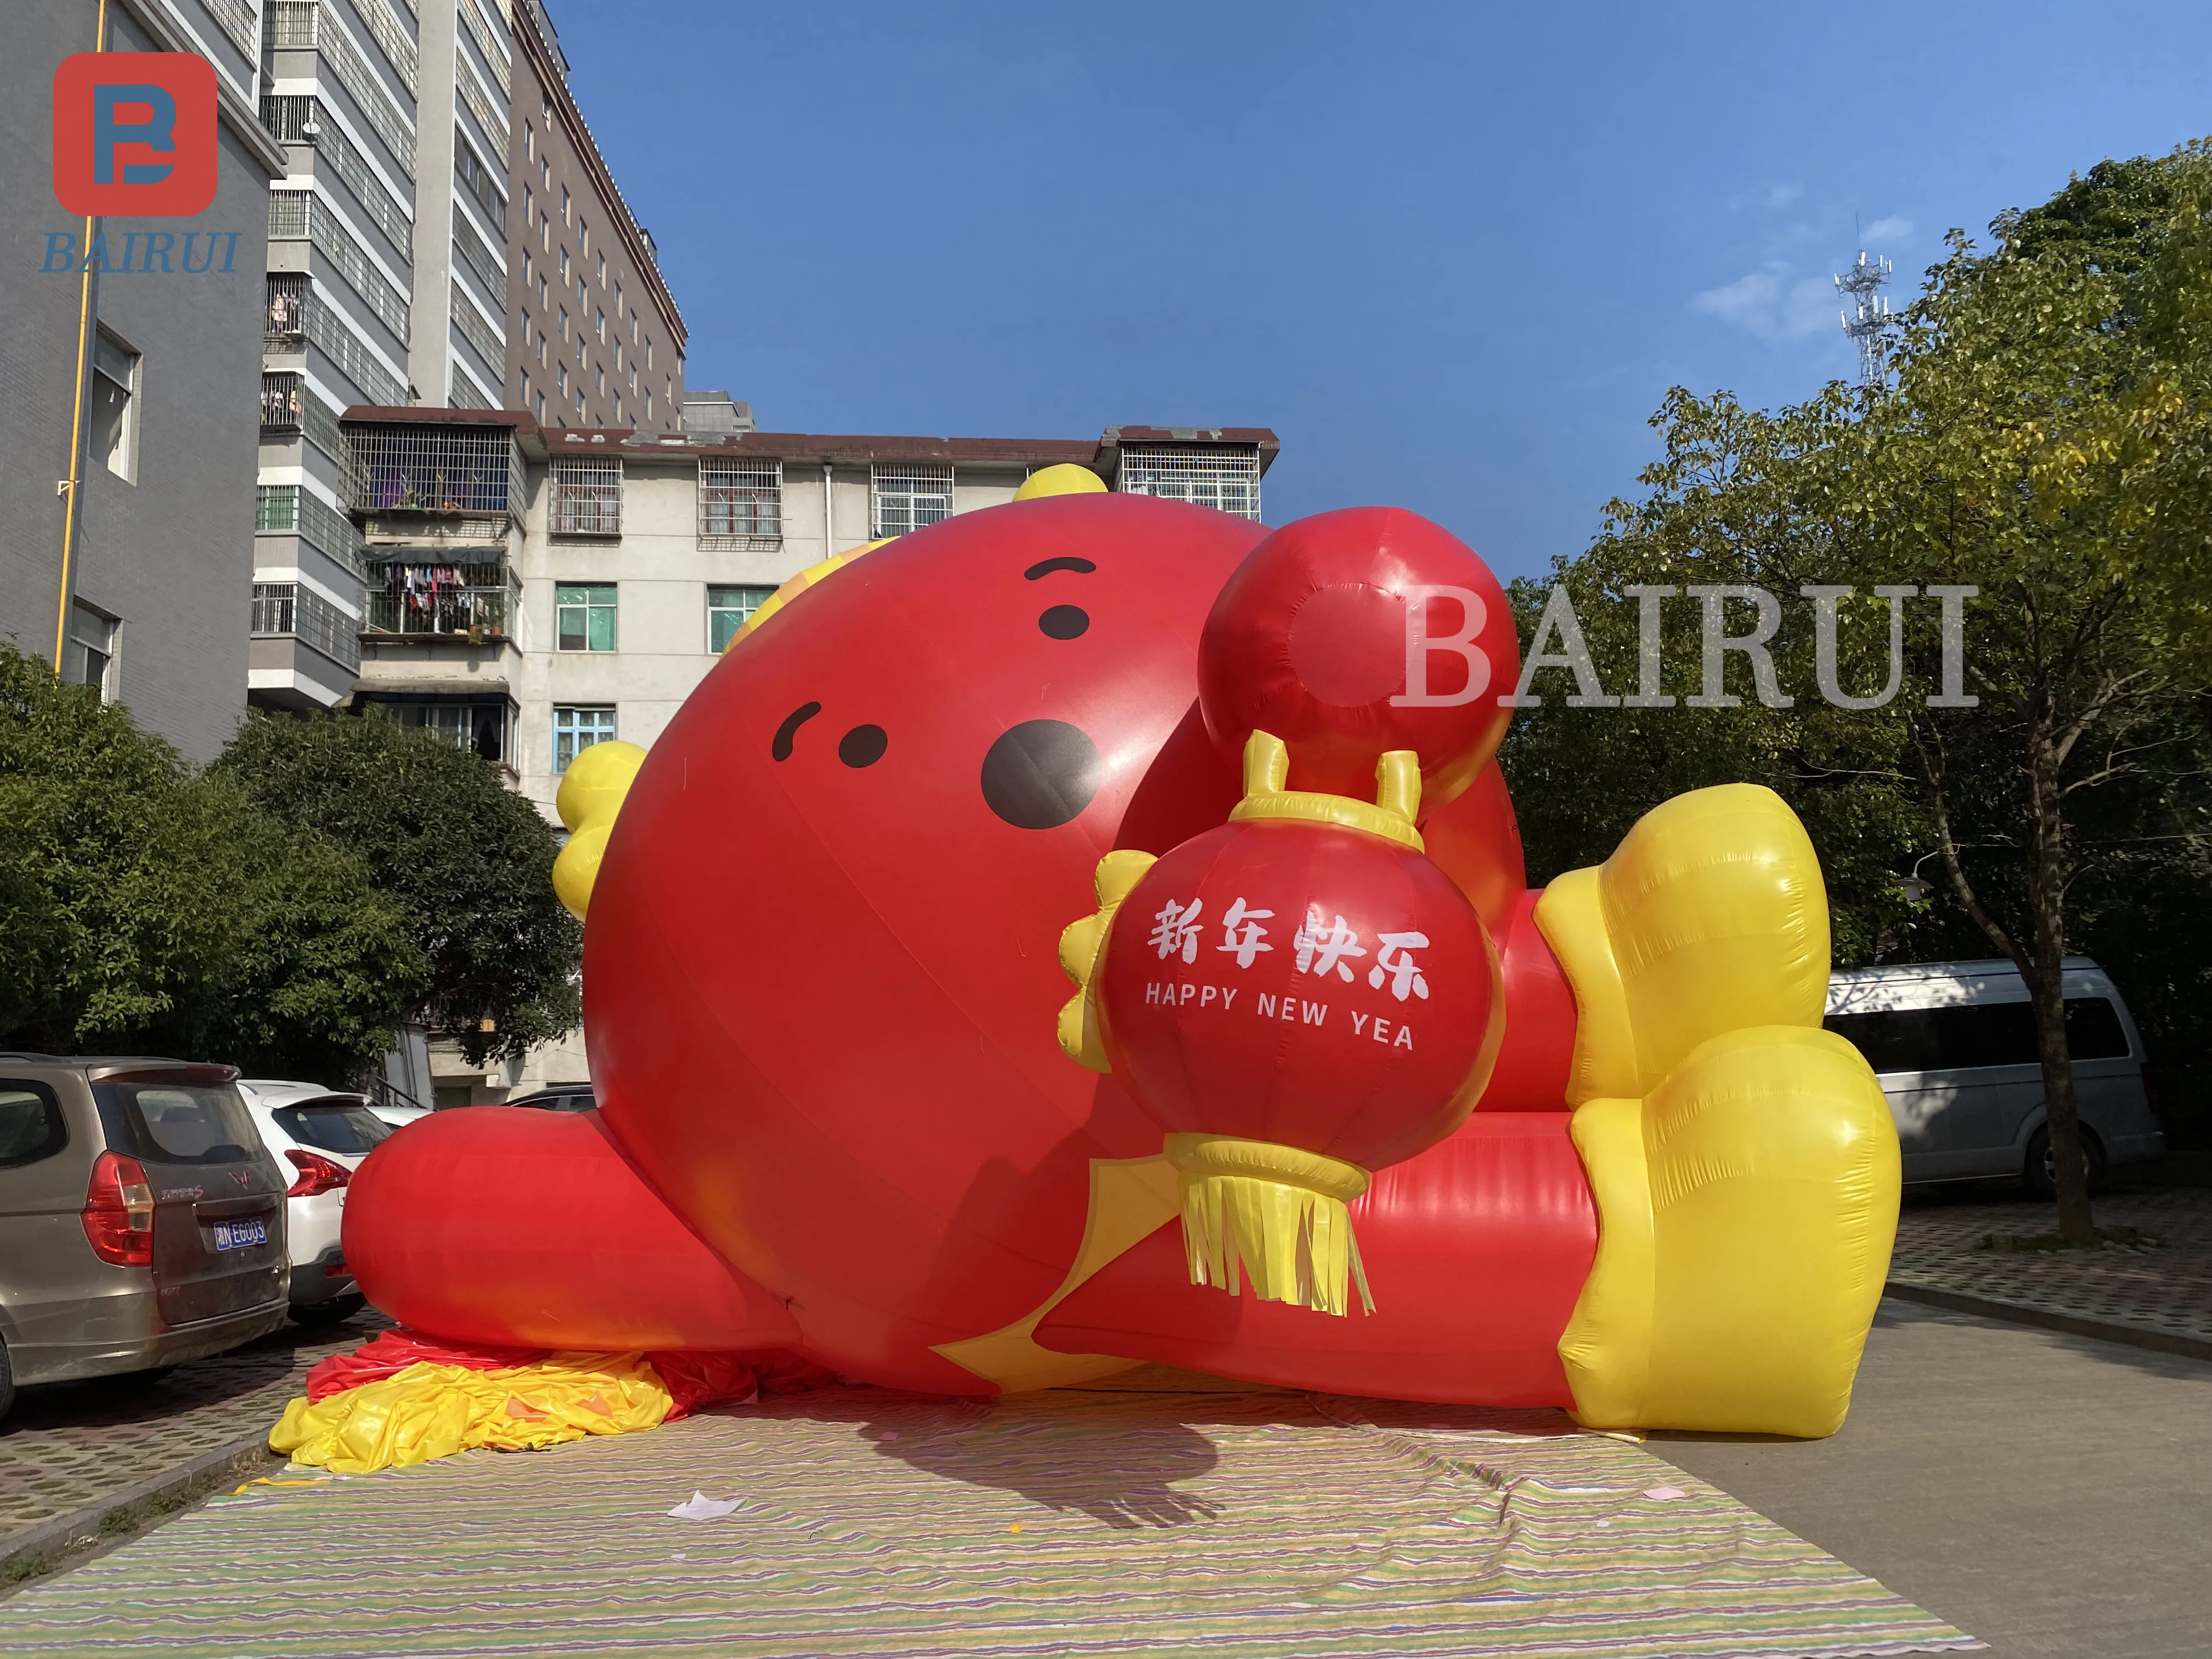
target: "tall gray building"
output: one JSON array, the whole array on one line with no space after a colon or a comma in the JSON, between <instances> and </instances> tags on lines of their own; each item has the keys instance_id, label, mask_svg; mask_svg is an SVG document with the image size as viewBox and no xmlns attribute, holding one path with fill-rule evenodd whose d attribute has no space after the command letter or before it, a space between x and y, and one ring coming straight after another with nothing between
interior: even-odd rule
<instances>
[{"instance_id":1,"label":"tall gray building","mask_svg":"<svg viewBox=\"0 0 2212 1659\"><path fill-rule=\"evenodd\" d=\"M102 43L100 0L43 0L9 7L0 68L0 286L8 325L0 331L0 630L23 650L52 658L59 630L64 677L97 686L195 759L210 757L236 726L246 674L248 619L242 603L255 522L245 486L255 465L254 379L258 365L262 249L270 182L284 173L284 155L258 123L261 17L255 0L107 0ZM215 65L219 96L217 188L212 203L191 218L82 220L64 210L52 189L52 80L64 58L102 46L112 52L192 52Z\"/></svg>"}]
</instances>

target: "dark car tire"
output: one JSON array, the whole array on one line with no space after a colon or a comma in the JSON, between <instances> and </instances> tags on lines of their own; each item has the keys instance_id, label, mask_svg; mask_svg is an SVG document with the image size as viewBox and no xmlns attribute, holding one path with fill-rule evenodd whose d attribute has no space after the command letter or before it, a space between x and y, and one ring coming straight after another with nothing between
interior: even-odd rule
<instances>
[{"instance_id":1,"label":"dark car tire","mask_svg":"<svg viewBox=\"0 0 2212 1659\"><path fill-rule=\"evenodd\" d=\"M290 1310L292 1319L301 1324L312 1327L333 1326L343 1322L362 1310L367 1304L365 1297L359 1294L343 1294L324 1302L293 1307Z\"/></svg>"},{"instance_id":2,"label":"dark car tire","mask_svg":"<svg viewBox=\"0 0 2212 1659\"><path fill-rule=\"evenodd\" d=\"M2057 1193L2048 1127L2039 1127L2033 1135L2027 1149L2022 1180L2030 1196L2043 1201L2055 1201ZM2089 1191L2094 1194L2103 1188L2107 1160L2094 1133L2085 1125L2080 1128Z\"/></svg>"},{"instance_id":3,"label":"dark car tire","mask_svg":"<svg viewBox=\"0 0 2212 1659\"><path fill-rule=\"evenodd\" d=\"M0 1421L4 1421L11 1408L15 1396L15 1389L4 1340L0 1339Z\"/></svg>"}]
</instances>

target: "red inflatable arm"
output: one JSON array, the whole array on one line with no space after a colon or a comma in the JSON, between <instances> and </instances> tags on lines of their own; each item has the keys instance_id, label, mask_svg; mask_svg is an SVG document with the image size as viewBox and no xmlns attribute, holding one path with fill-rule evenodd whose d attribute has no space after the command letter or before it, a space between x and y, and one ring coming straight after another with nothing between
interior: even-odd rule
<instances>
[{"instance_id":1,"label":"red inflatable arm","mask_svg":"<svg viewBox=\"0 0 2212 1659\"><path fill-rule=\"evenodd\" d=\"M729 1267L681 1222L616 1149L593 1112L573 1115L489 1106L441 1112L405 1127L367 1158L349 1185L343 1240L347 1260L371 1304L405 1325L460 1342L605 1351L795 1347L800 1334L782 1303Z\"/></svg>"}]
</instances>

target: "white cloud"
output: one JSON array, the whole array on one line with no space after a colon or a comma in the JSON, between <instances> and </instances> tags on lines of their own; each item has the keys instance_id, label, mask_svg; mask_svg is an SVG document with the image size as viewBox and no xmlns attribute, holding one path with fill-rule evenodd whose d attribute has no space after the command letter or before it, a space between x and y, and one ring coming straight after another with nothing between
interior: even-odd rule
<instances>
[{"instance_id":1,"label":"white cloud","mask_svg":"<svg viewBox=\"0 0 2212 1659\"><path fill-rule=\"evenodd\" d=\"M1910 239L1914 227L1909 219L1893 216L1880 219L1864 227L1861 234L1861 240L1870 248L1876 243L1901 241Z\"/></svg>"},{"instance_id":2,"label":"white cloud","mask_svg":"<svg viewBox=\"0 0 2212 1659\"><path fill-rule=\"evenodd\" d=\"M1802 188L1799 184L1776 185L1767 193L1765 204L1771 209L1778 209L1791 205L1802 193Z\"/></svg>"},{"instance_id":3,"label":"white cloud","mask_svg":"<svg viewBox=\"0 0 2212 1659\"><path fill-rule=\"evenodd\" d=\"M1776 184L1763 190L1741 192L1729 198L1726 204L1730 212L1754 207L1777 210L1790 206L1802 195L1802 186L1796 184Z\"/></svg>"},{"instance_id":4,"label":"white cloud","mask_svg":"<svg viewBox=\"0 0 2212 1659\"><path fill-rule=\"evenodd\" d=\"M1830 276L1796 276L1791 267L1780 262L1771 262L1733 282L1695 295L1689 308L1735 326L1771 345L1802 340L1822 331L1839 327L1837 296Z\"/></svg>"}]
</instances>

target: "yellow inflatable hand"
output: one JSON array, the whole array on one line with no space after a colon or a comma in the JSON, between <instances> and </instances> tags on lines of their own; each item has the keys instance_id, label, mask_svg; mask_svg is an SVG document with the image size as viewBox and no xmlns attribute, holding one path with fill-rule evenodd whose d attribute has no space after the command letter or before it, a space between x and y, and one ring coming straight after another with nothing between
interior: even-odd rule
<instances>
[{"instance_id":1,"label":"yellow inflatable hand","mask_svg":"<svg viewBox=\"0 0 2212 1659\"><path fill-rule=\"evenodd\" d=\"M552 884L563 905L580 919L586 917L591 893L617 817L647 752L635 744L611 740L593 744L577 753L563 776L556 798L556 811L572 835L556 859Z\"/></svg>"},{"instance_id":2,"label":"yellow inflatable hand","mask_svg":"<svg viewBox=\"0 0 2212 1659\"><path fill-rule=\"evenodd\" d=\"M1579 1015L1570 1088L1574 1133L1601 1218L1597 1256L1560 1348L1581 1420L1591 1425L1826 1436L1840 1425L1893 1243L1899 1181L1896 1132L1881 1088L1856 1049L1821 1029L1830 943L1824 886L1808 838L1779 797L1756 786L1727 786L1678 797L1644 817L1604 866L1562 876L1539 902L1535 919L1572 983Z\"/></svg>"}]
</instances>

